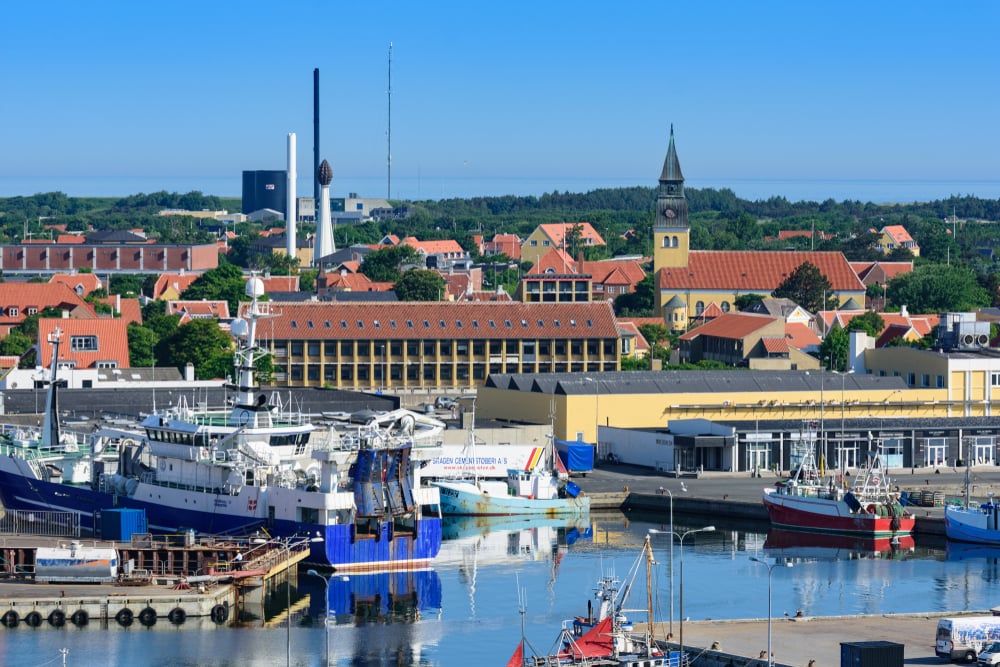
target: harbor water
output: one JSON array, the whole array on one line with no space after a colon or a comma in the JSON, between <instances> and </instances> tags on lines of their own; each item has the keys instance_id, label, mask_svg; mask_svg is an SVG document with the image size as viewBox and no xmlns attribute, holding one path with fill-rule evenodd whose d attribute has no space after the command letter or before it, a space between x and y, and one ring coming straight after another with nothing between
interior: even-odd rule
<instances>
[{"instance_id":1,"label":"harbor water","mask_svg":"<svg viewBox=\"0 0 1000 667\"><path fill-rule=\"evenodd\" d=\"M254 618L237 627L221 627L195 618L175 627L164 619L151 628L90 625L87 629L38 627L0 628L0 661L6 665L253 666L323 666L328 640L331 665L429 665L504 664L521 635L522 608L526 639L540 652L550 650L563 620L585 613L599 578L612 574L625 579L650 528L668 532L671 526L633 516L597 514L584 525L566 525L557 521L489 521L470 519L446 523L446 541L432 571L344 578L333 573L328 583L302 571L289 591L277 591L264 607L264 618ZM675 627L681 616L693 620L767 617L768 570L750 557L792 565L774 568L771 583L773 615L809 616L987 610L996 605L1000 570L1000 550L945 548L944 544L925 545L905 539L898 544L863 544L798 535L769 535L767 524L749 528L718 523L714 532L687 533L683 546L683 587L680 580L681 549L675 539L671 586L670 541L665 534L652 535L656 563L653 568L654 609L657 620L667 621L672 607ZM646 608L645 569L635 583L628 608ZM673 530L679 534L705 527L705 522L678 518ZM328 628L323 627L328 589L331 613Z\"/></svg>"}]
</instances>

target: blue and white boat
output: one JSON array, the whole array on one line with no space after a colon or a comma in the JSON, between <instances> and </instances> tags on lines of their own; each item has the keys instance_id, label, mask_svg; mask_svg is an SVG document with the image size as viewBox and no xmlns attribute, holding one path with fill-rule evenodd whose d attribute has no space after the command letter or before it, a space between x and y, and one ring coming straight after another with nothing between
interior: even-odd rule
<instances>
[{"instance_id":1,"label":"blue and white boat","mask_svg":"<svg viewBox=\"0 0 1000 667\"><path fill-rule=\"evenodd\" d=\"M338 572L425 568L441 548L441 515L423 510L439 506L438 489L418 485L417 472L421 462L438 454L443 422L402 409L378 416L348 433L316 429L307 416L274 406L254 382L254 363L265 353L256 345L257 321L270 315L260 279L253 278L247 282L247 318L234 321L231 330L236 339L234 401L227 411L194 410L183 404L145 418L134 438L117 438L115 448L72 442L60 435L56 409L59 340L55 339L45 428L38 442L0 442L0 498L8 509L77 511L82 528L93 530L104 508L144 509L150 531L163 533L196 532L237 535L263 530L276 537L312 535L311 562L334 567Z\"/></svg>"},{"instance_id":2,"label":"blue and white boat","mask_svg":"<svg viewBox=\"0 0 1000 667\"><path fill-rule=\"evenodd\" d=\"M989 501L976 506L952 504L946 504L944 510L945 528L947 539L986 545L1000 546L1000 504L995 503L991 497Z\"/></svg>"}]
</instances>

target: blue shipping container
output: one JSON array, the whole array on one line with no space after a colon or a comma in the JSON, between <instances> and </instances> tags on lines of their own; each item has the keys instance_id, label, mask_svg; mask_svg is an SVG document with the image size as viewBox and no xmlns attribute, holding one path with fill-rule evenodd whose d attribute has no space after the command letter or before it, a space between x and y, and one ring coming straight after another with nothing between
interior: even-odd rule
<instances>
[{"instance_id":1,"label":"blue shipping container","mask_svg":"<svg viewBox=\"0 0 1000 667\"><path fill-rule=\"evenodd\" d=\"M145 510L139 509L106 509L101 511L101 539L115 541L131 541L133 534L144 534L148 532Z\"/></svg>"}]
</instances>

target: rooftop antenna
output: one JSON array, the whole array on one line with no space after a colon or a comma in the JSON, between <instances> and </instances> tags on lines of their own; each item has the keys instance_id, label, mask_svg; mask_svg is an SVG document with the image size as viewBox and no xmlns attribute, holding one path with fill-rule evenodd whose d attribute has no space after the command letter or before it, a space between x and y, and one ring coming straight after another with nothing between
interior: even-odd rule
<instances>
[{"instance_id":1,"label":"rooftop antenna","mask_svg":"<svg viewBox=\"0 0 1000 667\"><path fill-rule=\"evenodd\" d=\"M392 91L391 84L392 43L390 40L388 52L388 89L387 93L388 107L387 142L387 199L391 197L391 95Z\"/></svg>"}]
</instances>

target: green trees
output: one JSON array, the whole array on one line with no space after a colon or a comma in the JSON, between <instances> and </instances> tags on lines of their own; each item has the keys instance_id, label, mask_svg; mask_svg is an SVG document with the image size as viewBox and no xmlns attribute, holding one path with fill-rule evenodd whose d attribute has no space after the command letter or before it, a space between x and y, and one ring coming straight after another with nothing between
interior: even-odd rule
<instances>
[{"instance_id":1,"label":"green trees","mask_svg":"<svg viewBox=\"0 0 1000 667\"><path fill-rule=\"evenodd\" d=\"M738 311L744 311L767 298L769 298L765 295L750 293L742 294L737 296L734 301L734 305Z\"/></svg>"},{"instance_id":2,"label":"green trees","mask_svg":"<svg viewBox=\"0 0 1000 667\"><path fill-rule=\"evenodd\" d=\"M397 297L402 301L436 301L442 298L445 283L443 278L435 271L424 269L412 269L401 276L394 286Z\"/></svg>"},{"instance_id":3,"label":"green trees","mask_svg":"<svg viewBox=\"0 0 1000 667\"><path fill-rule=\"evenodd\" d=\"M805 262L798 267L774 290L773 295L778 298L789 298L810 312L822 311L826 306L827 295L832 291L832 286L829 280L816 266L809 262Z\"/></svg>"},{"instance_id":4,"label":"green trees","mask_svg":"<svg viewBox=\"0 0 1000 667\"><path fill-rule=\"evenodd\" d=\"M215 319L198 319L189 322L177 328L172 334L161 340L157 346L157 356L163 365L174 366L182 370L188 362L194 365L196 378L200 380L222 378L232 374L232 342L230 336L219 327Z\"/></svg>"},{"instance_id":5,"label":"green trees","mask_svg":"<svg viewBox=\"0 0 1000 667\"><path fill-rule=\"evenodd\" d=\"M967 268L954 265L926 264L916 267L912 273L900 275L890 281L887 290L889 301L895 306L907 306L910 313L930 313L950 311L966 311L991 304L992 298L978 283L974 274Z\"/></svg>"},{"instance_id":6,"label":"green trees","mask_svg":"<svg viewBox=\"0 0 1000 667\"><path fill-rule=\"evenodd\" d=\"M652 316L654 309L654 301L656 293L654 289L654 274L649 273L637 284L634 292L617 296L613 304L616 315L623 317L629 316L636 317Z\"/></svg>"},{"instance_id":7,"label":"green trees","mask_svg":"<svg viewBox=\"0 0 1000 667\"><path fill-rule=\"evenodd\" d=\"M401 278L403 265L419 263L419 253L410 245L398 245L384 248L366 255L361 264L359 271L374 282L388 282L395 283Z\"/></svg>"},{"instance_id":8,"label":"green trees","mask_svg":"<svg viewBox=\"0 0 1000 667\"><path fill-rule=\"evenodd\" d=\"M181 298L189 300L225 300L229 303L230 313L235 314L238 310L238 303L245 295L245 284L240 268L228 263L221 263L217 268L207 271L200 276L182 293Z\"/></svg>"}]
</instances>

